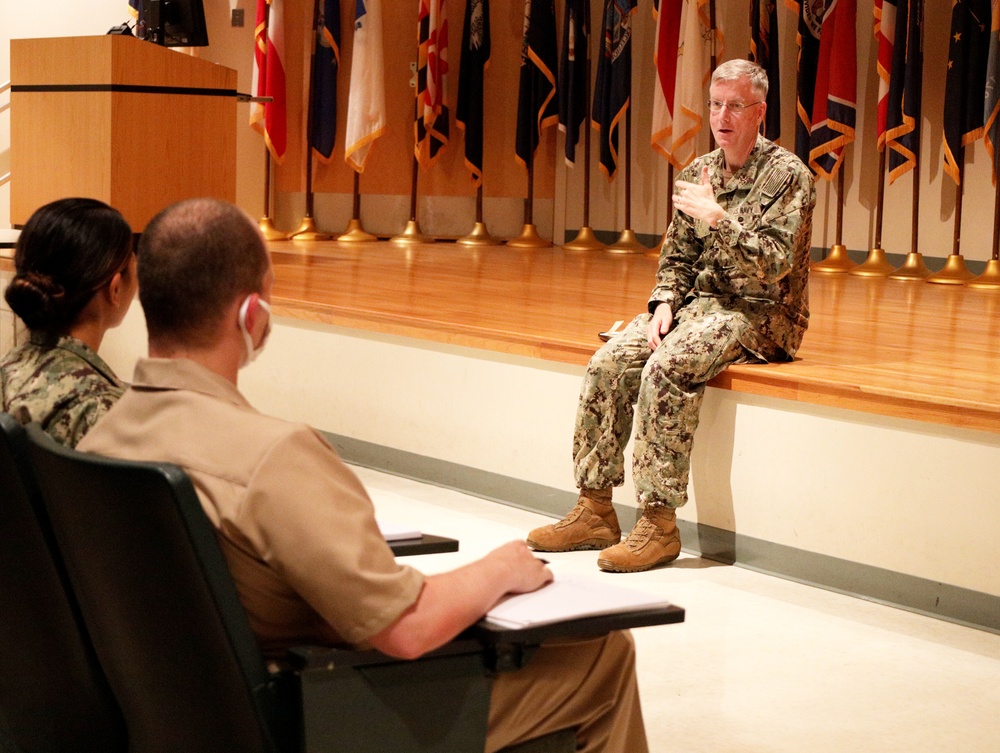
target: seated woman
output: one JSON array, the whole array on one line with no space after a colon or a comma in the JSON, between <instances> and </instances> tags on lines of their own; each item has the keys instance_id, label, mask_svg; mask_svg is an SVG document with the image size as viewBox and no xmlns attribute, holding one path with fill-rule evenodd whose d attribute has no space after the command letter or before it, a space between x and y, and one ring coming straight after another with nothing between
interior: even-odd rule
<instances>
[{"instance_id":1,"label":"seated woman","mask_svg":"<svg viewBox=\"0 0 1000 753\"><path fill-rule=\"evenodd\" d=\"M56 440L72 448L120 397L125 386L97 353L106 331L122 322L137 291L136 263L131 228L119 212L96 199L73 198L58 200L40 208L29 218L18 239L14 259L16 274L6 289L5 300L30 330L30 339L0 359L0 398L3 410L15 415L22 422L36 421Z\"/></svg>"}]
</instances>

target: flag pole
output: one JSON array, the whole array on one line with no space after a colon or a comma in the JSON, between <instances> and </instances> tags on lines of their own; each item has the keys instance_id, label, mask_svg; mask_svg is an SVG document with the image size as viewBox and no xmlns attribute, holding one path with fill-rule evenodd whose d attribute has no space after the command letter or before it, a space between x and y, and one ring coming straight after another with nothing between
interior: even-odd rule
<instances>
[{"instance_id":1,"label":"flag pole","mask_svg":"<svg viewBox=\"0 0 1000 753\"><path fill-rule=\"evenodd\" d=\"M473 227L469 234L458 239L457 243L470 246L486 246L499 245L498 239L491 236L483 220L483 185L481 176L480 184L477 188L476 205L476 219Z\"/></svg>"},{"instance_id":2,"label":"flag pole","mask_svg":"<svg viewBox=\"0 0 1000 753\"><path fill-rule=\"evenodd\" d=\"M925 282L941 284L964 285L976 276L966 268L964 257L960 254L961 237L961 221L962 217L965 162L963 149L962 161L958 166L959 179L956 188L956 203L955 210L952 253L947 257L945 265L941 270L927 277Z\"/></svg>"},{"instance_id":3,"label":"flag pole","mask_svg":"<svg viewBox=\"0 0 1000 753\"><path fill-rule=\"evenodd\" d=\"M584 168L583 223L576 236L573 240L562 245L564 249L579 251L595 251L605 248L604 244L597 239L590 224L590 188L591 166L591 138L590 117L586 116L581 126L584 130ZM592 62L590 51L590 33L587 37L588 43L583 107L586 114L590 113ZM590 29L590 19L587 19L587 28Z\"/></svg>"},{"instance_id":4,"label":"flag pole","mask_svg":"<svg viewBox=\"0 0 1000 753\"><path fill-rule=\"evenodd\" d=\"M1000 289L1000 183L995 189L993 236L991 258L987 263L985 271L980 275L968 283L968 287L984 289Z\"/></svg>"},{"instance_id":5,"label":"flag pole","mask_svg":"<svg viewBox=\"0 0 1000 753\"><path fill-rule=\"evenodd\" d=\"M360 172L355 170L353 178L353 207L352 218L349 222L345 232L336 238L337 242L352 243L360 243L376 241L377 237L365 231L362 226L360 218L361 203L360 182Z\"/></svg>"},{"instance_id":6,"label":"flag pole","mask_svg":"<svg viewBox=\"0 0 1000 753\"><path fill-rule=\"evenodd\" d=\"M879 169L877 191L876 215L874 245L870 250L865 262L849 271L851 275L874 277L886 277L895 269L886 257L886 253L881 244L882 236L886 164L886 155L887 147L883 145L879 158Z\"/></svg>"},{"instance_id":7,"label":"flag pole","mask_svg":"<svg viewBox=\"0 0 1000 753\"><path fill-rule=\"evenodd\" d=\"M315 75L317 39L320 32L321 16L319 4L323 0L317 0L314 4L313 33L310 65L308 69L308 98L306 132L306 202L305 213L299 228L289 236L295 240L312 242L332 239L330 234L324 233L318 230L314 221L313 160L314 114Z\"/></svg>"},{"instance_id":8,"label":"flag pole","mask_svg":"<svg viewBox=\"0 0 1000 753\"><path fill-rule=\"evenodd\" d=\"M923 280L932 273L925 265L922 255L918 250L919 214L919 197L920 193L919 178L920 155L919 146L915 158L912 193L911 220L911 250L908 254L904 263L897 271L889 275L890 279L909 280Z\"/></svg>"},{"instance_id":9,"label":"flag pole","mask_svg":"<svg viewBox=\"0 0 1000 753\"><path fill-rule=\"evenodd\" d=\"M264 187L264 208L263 215L259 221L259 227L264 238L269 241L288 239L287 235L276 228L271 217L271 191L272 155L264 139L265 164ZM267 38L269 16L265 12L263 24L263 34L265 41ZM263 67L266 72L266 67L268 51L265 43L263 54Z\"/></svg>"},{"instance_id":10,"label":"flag pole","mask_svg":"<svg viewBox=\"0 0 1000 753\"><path fill-rule=\"evenodd\" d=\"M924 263L922 255L918 250L919 227L920 167L921 142L918 138L914 155L914 160L911 209L911 249L901 267L889 276L890 279L905 280L921 280L927 278L931 273ZM917 3L917 10L920 14L919 25L920 70L917 78L922 82L923 20L923 1ZM914 112L922 113L922 97L921 86L917 85L915 92L915 105Z\"/></svg>"},{"instance_id":11,"label":"flag pole","mask_svg":"<svg viewBox=\"0 0 1000 753\"><path fill-rule=\"evenodd\" d=\"M514 248L531 249L551 247L552 243L538 235L537 229L533 222L534 164L534 150L533 148L527 161L528 180L527 195L524 206L524 226L520 235L516 238L508 240L506 245Z\"/></svg>"},{"instance_id":12,"label":"flag pole","mask_svg":"<svg viewBox=\"0 0 1000 753\"><path fill-rule=\"evenodd\" d=\"M842 242L845 183L844 175L846 171L845 167L847 146L845 145L842 152L839 166L837 168L837 185L838 195L835 230L836 241L831 247L829 253L825 259L812 265L811 269L818 272L840 273L849 271L857 265L849 257L846 247Z\"/></svg>"},{"instance_id":13,"label":"flag pole","mask_svg":"<svg viewBox=\"0 0 1000 753\"><path fill-rule=\"evenodd\" d=\"M617 241L607 246L606 250L611 253L627 254L646 253L649 249L640 243L631 228L631 121L632 109L630 105L626 111L625 124L625 159L624 170L625 192L625 227Z\"/></svg>"},{"instance_id":14,"label":"flag pole","mask_svg":"<svg viewBox=\"0 0 1000 753\"><path fill-rule=\"evenodd\" d=\"M410 202L410 217L402 233L392 237L389 241L398 244L434 243L435 239L422 233L417 220L417 192L419 169L419 163L415 154L412 161L411 191Z\"/></svg>"}]
</instances>

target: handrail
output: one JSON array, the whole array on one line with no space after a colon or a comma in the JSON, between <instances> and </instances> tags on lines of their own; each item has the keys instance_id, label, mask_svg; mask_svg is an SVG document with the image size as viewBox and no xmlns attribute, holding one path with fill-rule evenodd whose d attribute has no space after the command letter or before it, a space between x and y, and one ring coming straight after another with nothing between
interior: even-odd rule
<instances>
[{"instance_id":1,"label":"handrail","mask_svg":"<svg viewBox=\"0 0 1000 753\"><path fill-rule=\"evenodd\" d=\"M9 182L11 177L11 173L7 172L6 174L0 175L0 186L2 186Z\"/></svg>"},{"instance_id":2,"label":"handrail","mask_svg":"<svg viewBox=\"0 0 1000 753\"><path fill-rule=\"evenodd\" d=\"M11 85L11 81L8 80L8 81L2 84L0 84L0 93L2 93L10 89Z\"/></svg>"}]
</instances>

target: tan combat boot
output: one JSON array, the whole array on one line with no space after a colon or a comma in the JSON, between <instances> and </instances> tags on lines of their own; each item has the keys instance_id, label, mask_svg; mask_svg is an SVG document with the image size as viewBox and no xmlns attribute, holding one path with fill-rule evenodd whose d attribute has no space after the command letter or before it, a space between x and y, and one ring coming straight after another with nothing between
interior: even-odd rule
<instances>
[{"instance_id":1,"label":"tan combat boot","mask_svg":"<svg viewBox=\"0 0 1000 753\"><path fill-rule=\"evenodd\" d=\"M555 552L581 550L601 550L618 543L622 537L616 514L612 504L612 488L596 490L581 489L577 504L563 519L558 522L532 530L527 537L527 543L533 550Z\"/></svg>"},{"instance_id":2,"label":"tan combat boot","mask_svg":"<svg viewBox=\"0 0 1000 753\"><path fill-rule=\"evenodd\" d=\"M598 565L602 570L614 572L639 572L673 561L678 557L681 550L681 542L679 532L676 526L676 514L674 508L658 506L646 508L633 529L623 542L606 550L598 559Z\"/></svg>"}]
</instances>

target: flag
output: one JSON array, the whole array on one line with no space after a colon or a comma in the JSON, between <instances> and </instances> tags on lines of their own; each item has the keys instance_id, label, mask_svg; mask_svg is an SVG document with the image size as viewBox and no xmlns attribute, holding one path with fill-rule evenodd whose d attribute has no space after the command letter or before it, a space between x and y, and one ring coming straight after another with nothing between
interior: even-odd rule
<instances>
[{"instance_id":1,"label":"flag","mask_svg":"<svg viewBox=\"0 0 1000 753\"><path fill-rule=\"evenodd\" d=\"M253 79L252 89L257 97L272 97L273 101L266 103L255 103L251 108L250 125L263 134L267 146L277 163L282 162L286 149L286 123L285 74L283 64L285 53L283 13L283 0L257 0Z\"/></svg>"},{"instance_id":2,"label":"flag","mask_svg":"<svg viewBox=\"0 0 1000 753\"><path fill-rule=\"evenodd\" d=\"M712 31L709 6L710 0L660 0L660 11L658 15L658 37L656 41L657 83L654 92L653 136L655 149L669 159L678 170L690 163L696 155L696 138L704 126L707 89L711 77L713 46L718 57L724 55L724 39L721 30ZM670 75L674 79L672 110L668 106ZM671 60L670 49L676 49L675 59ZM666 50L666 57L660 57L660 50ZM672 65L674 73L669 73Z\"/></svg>"},{"instance_id":3,"label":"flag","mask_svg":"<svg viewBox=\"0 0 1000 753\"><path fill-rule=\"evenodd\" d=\"M1000 175L1000 151L997 147L1000 142L1000 0L992 0L991 28L985 89L985 104L984 108L985 132L984 141L991 159L993 182L996 186Z\"/></svg>"},{"instance_id":4,"label":"flag","mask_svg":"<svg viewBox=\"0 0 1000 753\"><path fill-rule=\"evenodd\" d=\"M899 177L915 167L920 145L920 131L922 66L921 29L923 21L923 0L899 0L896 9L896 39L893 49L893 60L887 107L886 142L889 147L889 174L890 184ZM901 40L900 33L906 35Z\"/></svg>"},{"instance_id":5,"label":"flag","mask_svg":"<svg viewBox=\"0 0 1000 753\"><path fill-rule=\"evenodd\" d=\"M832 180L843 160L843 148L855 139L856 107L856 66L857 56L856 33L856 0L828 0L824 15L811 121L809 165L818 176Z\"/></svg>"},{"instance_id":6,"label":"flag","mask_svg":"<svg viewBox=\"0 0 1000 753\"><path fill-rule=\"evenodd\" d=\"M134 19L138 19L141 13L142 0L128 0L129 12L130 16Z\"/></svg>"},{"instance_id":7,"label":"flag","mask_svg":"<svg viewBox=\"0 0 1000 753\"><path fill-rule=\"evenodd\" d=\"M325 161L330 159L335 144L337 111L337 78L340 62L340 0L322 0L321 13L318 19L316 34L316 46L313 61L313 73L311 146L318 156Z\"/></svg>"},{"instance_id":8,"label":"flag","mask_svg":"<svg viewBox=\"0 0 1000 753\"><path fill-rule=\"evenodd\" d=\"M883 151L885 145L889 87L891 76L895 36L897 0L874 0L875 27L874 31L877 42L877 53L876 70L879 77L877 117L877 145L879 151Z\"/></svg>"},{"instance_id":9,"label":"flag","mask_svg":"<svg viewBox=\"0 0 1000 753\"><path fill-rule=\"evenodd\" d=\"M765 137L773 141L778 141L780 134L780 81L779 50L776 0L751 0L750 15L750 52L749 59L757 63L766 71L769 84L768 88L765 127Z\"/></svg>"},{"instance_id":10,"label":"flag","mask_svg":"<svg viewBox=\"0 0 1000 753\"><path fill-rule=\"evenodd\" d=\"M637 0L606 0L603 15L603 25L597 69L592 116L594 124L600 135L599 142L600 166L609 179L613 178L617 170L619 122L624 118L630 104L631 82L631 16L636 12Z\"/></svg>"},{"instance_id":11,"label":"flag","mask_svg":"<svg viewBox=\"0 0 1000 753\"><path fill-rule=\"evenodd\" d=\"M958 184L960 180L960 168L964 159L964 147L983 136L984 112L978 100L985 100L986 74L991 28L991 13L990 0L955 0L952 9L951 29L945 93L943 148L945 172Z\"/></svg>"},{"instance_id":12,"label":"flag","mask_svg":"<svg viewBox=\"0 0 1000 753\"><path fill-rule=\"evenodd\" d=\"M675 91L681 52L679 45L682 16L685 4L683 0L660 0L658 8L654 6L654 15L656 20L654 46L654 63L656 74L654 86L651 142L653 149L666 158L680 170L682 166L674 161L672 136L673 130Z\"/></svg>"},{"instance_id":13,"label":"flag","mask_svg":"<svg viewBox=\"0 0 1000 753\"><path fill-rule=\"evenodd\" d=\"M558 94L559 98L559 129L565 133L565 160L568 167L575 164L576 147L579 141L580 128L586 118L586 106L588 66L589 58L590 0L566 0L563 29L563 44L559 72Z\"/></svg>"},{"instance_id":14,"label":"flag","mask_svg":"<svg viewBox=\"0 0 1000 753\"><path fill-rule=\"evenodd\" d=\"M811 132L814 95L820 46L820 37L826 0L786 0L788 7L798 14L797 34L796 38L798 47L795 152L804 164L809 164L809 156L811 145Z\"/></svg>"},{"instance_id":15,"label":"flag","mask_svg":"<svg viewBox=\"0 0 1000 753\"><path fill-rule=\"evenodd\" d=\"M554 0L525 0L525 7L518 101L516 147L516 161L526 167L531 163L542 129L558 122L558 101L556 97L556 80L557 62L555 14Z\"/></svg>"},{"instance_id":16,"label":"flag","mask_svg":"<svg viewBox=\"0 0 1000 753\"><path fill-rule=\"evenodd\" d=\"M446 101L448 26L445 9L445 0L419 0L418 19L418 62L416 84L415 146L414 154L422 166L429 167L436 159L440 150L449 140L449 112Z\"/></svg>"},{"instance_id":17,"label":"flag","mask_svg":"<svg viewBox=\"0 0 1000 753\"><path fill-rule=\"evenodd\" d=\"M465 137L465 164L471 172L473 184L478 187L482 184L483 161L484 97L484 72L490 62L491 50L489 0L467 0L463 30L456 116L456 123L463 129Z\"/></svg>"},{"instance_id":18,"label":"flag","mask_svg":"<svg viewBox=\"0 0 1000 753\"><path fill-rule=\"evenodd\" d=\"M357 172L363 172L368 159L373 142L383 134L386 128L386 114L382 33L381 0L356 0L351 76L345 142L345 161Z\"/></svg>"}]
</instances>

